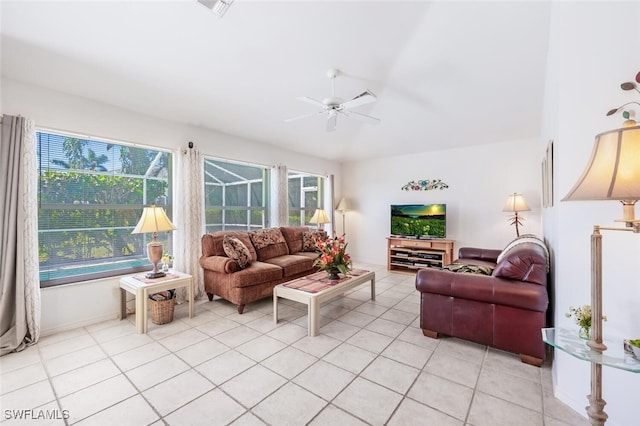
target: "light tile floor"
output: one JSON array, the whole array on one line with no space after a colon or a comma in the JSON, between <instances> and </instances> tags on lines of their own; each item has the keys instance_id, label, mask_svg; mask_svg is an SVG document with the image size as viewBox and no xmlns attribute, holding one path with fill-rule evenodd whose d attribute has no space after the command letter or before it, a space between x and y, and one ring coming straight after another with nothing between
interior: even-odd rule
<instances>
[{"instance_id":1,"label":"light tile floor","mask_svg":"<svg viewBox=\"0 0 640 426\"><path fill-rule=\"evenodd\" d=\"M419 327L419 297L414 285L414 276L387 272L384 268L367 265L357 267L376 270L376 302L371 301L368 283L322 306L320 337L307 337L306 306L282 299L279 323L274 325L270 298L247 306L243 315L238 315L234 306L220 299L197 301L195 318L188 319L187 304L177 305L173 322L161 326L150 323L148 335L136 334L134 315L124 321L113 320L49 336L27 350L0 358L1 412L3 425L163 425L308 425L549 425L588 425L588 421L552 396L549 362L538 368L521 363L518 356L453 338L431 339L423 336ZM31 421L14 419L16 410L32 408ZM68 412L69 419L34 419L39 416L63 417Z\"/></svg>"}]
</instances>

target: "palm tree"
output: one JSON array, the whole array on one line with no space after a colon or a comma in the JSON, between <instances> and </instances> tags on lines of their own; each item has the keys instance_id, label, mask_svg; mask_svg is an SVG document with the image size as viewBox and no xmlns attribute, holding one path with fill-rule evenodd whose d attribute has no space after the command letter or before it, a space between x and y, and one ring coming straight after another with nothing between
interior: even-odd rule
<instances>
[{"instance_id":1,"label":"palm tree","mask_svg":"<svg viewBox=\"0 0 640 426\"><path fill-rule=\"evenodd\" d=\"M60 166L66 169L78 169L83 170L106 171L108 170L102 165L108 162L108 157L103 154L99 156L89 147L86 158L84 155L84 149L89 143L89 141L76 138L65 138L63 145L63 151L68 161L64 161L59 159L55 159L51 160L52 163Z\"/></svg>"},{"instance_id":2,"label":"palm tree","mask_svg":"<svg viewBox=\"0 0 640 426\"><path fill-rule=\"evenodd\" d=\"M87 157L83 159L85 163L84 168L87 169L97 171L107 171L107 169L102 165L108 162L108 157L104 154L97 156L95 152L91 149L88 149L88 153Z\"/></svg>"}]
</instances>

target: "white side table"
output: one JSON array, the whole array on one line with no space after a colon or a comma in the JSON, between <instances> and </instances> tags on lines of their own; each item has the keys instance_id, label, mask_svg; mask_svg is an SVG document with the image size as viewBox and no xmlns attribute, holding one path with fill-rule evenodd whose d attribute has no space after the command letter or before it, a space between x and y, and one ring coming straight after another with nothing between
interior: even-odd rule
<instances>
[{"instance_id":1,"label":"white side table","mask_svg":"<svg viewBox=\"0 0 640 426\"><path fill-rule=\"evenodd\" d=\"M188 288L189 316L191 319L194 314L194 281L191 275L175 271L170 271L165 277L153 279L147 279L143 273L128 276L120 278L121 304L121 320L126 318L126 291L136 296L136 327L138 333L146 333L148 329L147 325L148 313L148 295L157 292L184 287Z\"/></svg>"}]
</instances>

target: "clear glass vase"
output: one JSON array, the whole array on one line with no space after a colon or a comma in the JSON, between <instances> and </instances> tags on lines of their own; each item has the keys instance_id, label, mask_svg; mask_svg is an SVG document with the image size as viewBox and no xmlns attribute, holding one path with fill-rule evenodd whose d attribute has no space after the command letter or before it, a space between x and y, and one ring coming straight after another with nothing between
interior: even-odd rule
<instances>
[{"instance_id":1,"label":"clear glass vase","mask_svg":"<svg viewBox=\"0 0 640 426\"><path fill-rule=\"evenodd\" d=\"M591 328L589 327L580 327L579 332L579 337L586 340L590 340L591 336Z\"/></svg>"}]
</instances>

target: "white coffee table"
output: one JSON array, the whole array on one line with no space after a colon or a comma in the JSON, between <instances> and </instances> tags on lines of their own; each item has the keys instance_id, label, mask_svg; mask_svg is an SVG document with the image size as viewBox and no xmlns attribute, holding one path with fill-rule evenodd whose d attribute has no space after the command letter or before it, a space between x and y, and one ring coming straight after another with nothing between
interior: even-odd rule
<instances>
[{"instance_id":1,"label":"white coffee table","mask_svg":"<svg viewBox=\"0 0 640 426\"><path fill-rule=\"evenodd\" d=\"M274 316L274 322L278 323L278 297L302 303L308 305L308 336L313 337L319 335L319 310L320 304L346 292L346 291L356 287L368 281L371 281L371 300L375 300L375 273L370 271L363 271L353 271L359 275L351 276L335 284L330 284L325 272L320 272L285 283L275 286L273 292ZM318 287L326 287L316 292L306 291L302 289L290 287L299 285L303 288Z\"/></svg>"},{"instance_id":2,"label":"white coffee table","mask_svg":"<svg viewBox=\"0 0 640 426\"><path fill-rule=\"evenodd\" d=\"M155 293L167 290L185 287L188 288L189 318L192 318L194 313L194 281L191 275L185 273L174 271L170 271L166 277L158 278L151 280L145 278L144 273L140 273L133 275L120 278L121 302L121 319L125 319L127 315L126 310L126 291L136 296L136 327L138 333L146 333L148 329L147 325L148 315L147 305L149 294Z\"/></svg>"}]
</instances>

